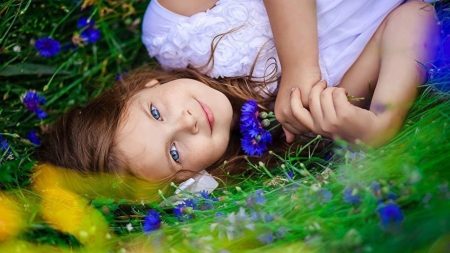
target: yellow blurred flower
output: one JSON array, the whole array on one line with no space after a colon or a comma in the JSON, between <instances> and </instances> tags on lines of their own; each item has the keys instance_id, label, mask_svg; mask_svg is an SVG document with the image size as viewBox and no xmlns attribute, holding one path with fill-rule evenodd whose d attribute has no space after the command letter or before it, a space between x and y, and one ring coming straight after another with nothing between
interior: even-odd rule
<instances>
[{"instance_id":1,"label":"yellow blurred flower","mask_svg":"<svg viewBox=\"0 0 450 253\"><path fill-rule=\"evenodd\" d=\"M20 231L23 227L24 222L22 213L20 208L18 204L14 201L12 197L8 196L4 193L0 193L0 242L10 239L16 236Z\"/></svg>"},{"instance_id":2,"label":"yellow blurred flower","mask_svg":"<svg viewBox=\"0 0 450 253\"><path fill-rule=\"evenodd\" d=\"M111 238L111 234L109 232L109 225L100 211L89 205L87 200L76 194L67 190L57 187L50 189L48 189L42 193L41 212L42 216L47 223L56 229L71 234L77 238L80 242L86 246L101 247Z\"/></svg>"}]
</instances>

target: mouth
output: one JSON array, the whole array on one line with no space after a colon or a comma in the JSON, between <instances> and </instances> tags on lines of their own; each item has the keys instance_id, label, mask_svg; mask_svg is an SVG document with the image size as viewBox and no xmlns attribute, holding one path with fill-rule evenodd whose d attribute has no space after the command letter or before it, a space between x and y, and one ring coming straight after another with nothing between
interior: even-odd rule
<instances>
[{"instance_id":1,"label":"mouth","mask_svg":"<svg viewBox=\"0 0 450 253\"><path fill-rule=\"evenodd\" d=\"M213 131L214 125L214 116L211 111L209 107L201 102L197 100L197 101L200 105L202 109L205 114L206 119L209 125L212 134Z\"/></svg>"}]
</instances>

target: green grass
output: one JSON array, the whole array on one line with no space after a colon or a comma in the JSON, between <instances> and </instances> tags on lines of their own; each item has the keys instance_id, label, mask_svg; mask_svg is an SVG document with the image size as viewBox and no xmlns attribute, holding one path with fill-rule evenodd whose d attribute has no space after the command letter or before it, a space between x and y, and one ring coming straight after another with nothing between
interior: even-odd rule
<instances>
[{"instance_id":1,"label":"green grass","mask_svg":"<svg viewBox=\"0 0 450 253\"><path fill-rule=\"evenodd\" d=\"M448 252L450 237L450 194L448 187L450 176L448 157L450 133L450 96L442 90L449 85L447 39L443 40L437 66L429 83L422 88L422 93L414 105L400 134L385 147L366 151L363 156L356 156L346 148L336 149L333 158L328 161L312 151L310 156L285 157L279 153L280 165L267 172L257 164L248 167L256 172L250 177L240 176L238 185L230 185L214 192L215 201L200 199L195 210L186 209L193 219L178 220L171 209L161 209L154 203L137 203L132 200L107 198L81 199L74 202L80 204L84 210L80 230L68 221L76 208L55 205L53 210L43 203L51 197L30 188L31 174L35 160L32 154L36 146L25 138L32 129L40 135L64 112L73 105L84 104L110 86L118 75L143 64L152 62L140 40L140 22L149 1L99 1L81 11L81 1L9 1L0 4L0 136L9 143L10 150L0 152L0 221L7 221L0 225L0 252L11 252L19 248L24 252L130 252L142 250L158 252L218 252L225 250L234 252L326 252ZM97 42L74 48L71 40L83 31L76 26L80 17L92 17L102 37ZM385 204L394 203L401 208L404 219L395 226L382 228L377 211L380 200ZM41 107L49 115L40 121L35 113L27 111L20 98L28 90L35 90L47 100ZM48 35L61 43L62 49L55 57L43 58L33 45L37 39ZM142 223L146 214L151 208L161 212L162 228L148 235L142 234ZM445 5L438 5L444 38L449 32L448 11ZM348 187L361 200L356 205L343 201L344 189ZM62 224L51 224L45 216L46 211L52 217L58 217L57 210L64 211ZM257 189L263 190L261 202L251 204ZM380 183L380 192L370 189L374 182ZM269 239L273 235L273 243L261 244L260 239ZM1 203L15 203L15 209ZM286 172L293 172L293 178L286 177ZM95 216L90 224L83 221ZM313 150L314 144L306 150Z\"/></svg>"}]
</instances>

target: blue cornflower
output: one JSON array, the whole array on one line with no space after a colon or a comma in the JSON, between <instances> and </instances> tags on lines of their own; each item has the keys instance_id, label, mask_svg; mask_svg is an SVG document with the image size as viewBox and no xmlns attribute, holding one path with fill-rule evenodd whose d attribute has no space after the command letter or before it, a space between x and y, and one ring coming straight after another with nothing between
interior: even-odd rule
<instances>
[{"instance_id":1,"label":"blue cornflower","mask_svg":"<svg viewBox=\"0 0 450 253\"><path fill-rule=\"evenodd\" d=\"M330 202L333 196L332 192L327 189L320 189L317 193L317 197L319 198L320 204L324 204Z\"/></svg>"},{"instance_id":2,"label":"blue cornflower","mask_svg":"<svg viewBox=\"0 0 450 253\"><path fill-rule=\"evenodd\" d=\"M143 228L143 232L147 233L160 229L161 225L161 218L159 213L155 210L150 210L147 214L144 221Z\"/></svg>"},{"instance_id":3,"label":"blue cornflower","mask_svg":"<svg viewBox=\"0 0 450 253\"><path fill-rule=\"evenodd\" d=\"M38 146L42 143L41 142L39 138L36 134L36 131L35 130L31 130L27 136L26 134L26 139L27 139L32 143Z\"/></svg>"},{"instance_id":4,"label":"blue cornflower","mask_svg":"<svg viewBox=\"0 0 450 253\"><path fill-rule=\"evenodd\" d=\"M87 44L96 42L101 36L100 37L100 32L99 30L94 28L93 26L89 26L89 27L81 32L81 37L86 43Z\"/></svg>"},{"instance_id":5,"label":"blue cornflower","mask_svg":"<svg viewBox=\"0 0 450 253\"><path fill-rule=\"evenodd\" d=\"M0 135L0 150L4 151L8 151L9 149L9 143L5 140L4 139L2 135Z\"/></svg>"},{"instance_id":6,"label":"blue cornflower","mask_svg":"<svg viewBox=\"0 0 450 253\"><path fill-rule=\"evenodd\" d=\"M343 199L344 202L352 204L359 204L361 200L361 197L359 195L353 194L353 189L348 187L344 189L343 194L344 194Z\"/></svg>"},{"instance_id":7,"label":"blue cornflower","mask_svg":"<svg viewBox=\"0 0 450 253\"><path fill-rule=\"evenodd\" d=\"M377 207L376 212L379 216L380 220L380 226L384 229L394 228L395 229L399 227L404 219L404 216L402 212L400 207L396 204L391 202L386 204L381 204Z\"/></svg>"},{"instance_id":8,"label":"blue cornflower","mask_svg":"<svg viewBox=\"0 0 450 253\"><path fill-rule=\"evenodd\" d=\"M264 128L258 118L259 114L258 104L253 100L249 100L244 103L241 109L240 126L240 131L243 136L241 140L241 144L244 151L247 155L256 156L262 156L263 152L267 150L267 144L270 144L272 141L272 136L269 131Z\"/></svg>"},{"instance_id":9,"label":"blue cornflower","mask_svg":"<svg viewBox=\"0 0 450 253\"><path fill-rule=\"evenodd\" d=\"M264 196L263 195L263 191L259 189L260 190L257 190L251 195L246 199L246 205L250 208L252 208L256 206L257 205L264 205L266 202L266 200Z\"/></svg>"},{"instance_id":10,"label":"blue cornflower","mask_svg":"<svg viewBox=\"0 0 450 253\"><path fill-rule=\"evenodd\" d=\"M381 193L382 195L381 189L381 185L377 181L373 181L370 187L371 190L375 197L380 198L381 198Z\"/></svg>"},{"instance_id":11,"label":"blue cornflower","mask_svg":"<svg viewBox=\"0 0 450 253\"><path fill-rule=\"evenodd\" d=\"M78 20L77 25L77 27L80 29L90 26L94 26L95 25L95 21L92 18L82 17Z\"/></svg>"},{"instance_id":12,"label":"blue cornflower","mask_svg":"<svg viewBox=\"0 0 450 253\"><path fill-rule=\"evenodd\" d=\"M28 111L36 113L38 118L42 119L48 115L45 112L40 109L39 104L43 104L45 103L45 99L39 95L33 90L29 90L23 95L21 99L23 104L24 104Z\"/></svg>"},{"instance_id":13,"label":"blue cornflower","mask_svg":"<svg viewBox=\"0 0 450 253\"><path fill-rule=\"evenodd\" d=\"M263 141L261 141L261 138L252 138L249 136L244 136L241 140L241 144L244 151L247 155L254 156L262 156L264 151L267 150L267 145L268 144Z\"/></svg>"},{"instance_id":14,"label":"blue cornflower","mask_svg":"<svg viewBox=\"0 0 450 253\"><path fill-rule=\"evenodd\" d=\"M258 105L256 101L254 100L247 100L243 105L241 109L241 115L240 122L245 124L246 123L251 123L258 119L259 114Z\"/></svg>"},{"instance_id":15,"label":"blue cornflower","mask_svg":"<svg viewBox=\"0 0 450 253\"><path fill-rule=\"evenodd\" d=\"M197 200L200 202L200 206L197 208L200 210L208 210L213 208L214 206L214 202L219 200L217 199L219 198L215 198L211 195L209 195L209 192L205 190L201 190L200 192L201 198Z\"/></svg>"},{"instance_id":16,"label":"blue cornflower","mask_svg":"<svg viewBox=\"0 0 450 253\"><path fill-rule=\"evenodd\" d=\"M200 193L201 196L205 199L211 199L211 196L209 196L209 192L205 190L201 190Z\"/></svg>"},{"instance_id":17,"label":"blue cornflower","mask_svg":"<svg viewBox=\"0 0 450 253\"><path fill-rule=\"evenodd\" d=\"M287 171L289 172L285 173L286 178L291 180L292 179L294 178L294 174L293 171Z\"/></svg>"},{"instance_id":18,"label":"blue cornflower","mask_svg":"<svg viewBox=\"0 0 450 253\"><path fill-rule=\"evenodd\" d=\"M257 238L261 243L265 244L269 244L273 242L275 238L272 232L265 232L267 233L263 233L257 236Z\"/></svg>"},{"instance_id":19,"label":"blue cornflower","mask_svg":"<svg viewBox=\"0 0 450 253\"><path fill-rule=\"evenodd\" d=\"M192 219L194 216L191 212L192 210L196 210L197 206L196 202L194 200L190 199L186 200L185 199L184 203L177 205L177 206L173 211L175 216L181 221L188 219Z\"/></svg>"},{"instance_id":20,"label":"blue cornflower","mask_svg":"<svg viewBox=\"0 0 450 253\"><path fill-rule=\"evenodd\" d=\"M35 43L35 48L40 52L41 56L46 57L51 57L57 55L61 49L61 46L59 42L47 36L48 37L42 38L38 38L38 39Z\"/></svg>"}]
</instances>

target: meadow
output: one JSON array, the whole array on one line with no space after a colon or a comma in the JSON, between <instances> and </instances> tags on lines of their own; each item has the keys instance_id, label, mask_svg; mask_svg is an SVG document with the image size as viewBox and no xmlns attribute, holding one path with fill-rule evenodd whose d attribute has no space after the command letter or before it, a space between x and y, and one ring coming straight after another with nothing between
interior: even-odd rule
<instances>
[{"instance_id":1,"label":"meadow","mask_svg":"<svg viewBox=\"0 0 450 253\"><path fill-rule=\"evenodd\" d=\"M380 148L358 148L339 142L319 151L318 146L327 140L319 138L304 146L293 156L277 154L278 166L269 168L259 163L249 163L252 176L235 177L232 183L223 186L211 193L204 192L200 195L185 194L186 200L177 205L162 207L156 202L114 195L78 194L52 182L61 179L60 169L44 166L37 170L34 150L41 144L41 139L58 117L74 105L83 105L109 87L126 72L142 65L154 63L141 42L140 27L149 0L63 0L57 1L5 0L0 6L0 252L287 252L450 252L450 164L448 156L450 149L450 38L450 3L443 1L434 2L439 15L442 38L438 56L432 68L427 69L429 77L427 83L420 87L420 95L410 112L400 133L388 144ZM118 189L117 182L111 179L73 175L73 180L85 180L106 191ZM36 174L45 175L43 180L36 181ZM158 192L161 202L169 197Z\"/></svg>"}]
</instances>

